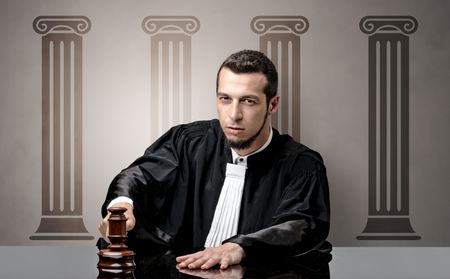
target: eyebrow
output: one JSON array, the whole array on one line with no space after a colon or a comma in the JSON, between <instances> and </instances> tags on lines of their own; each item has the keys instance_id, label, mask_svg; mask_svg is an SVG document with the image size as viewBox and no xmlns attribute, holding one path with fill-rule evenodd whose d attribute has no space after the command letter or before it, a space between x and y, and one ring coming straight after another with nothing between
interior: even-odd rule
<instances>
[{"instance_id":1,"label":"eyebrow","mask_svg":"<svg viewBox=\"0 0 450 279\"><path fill-rule=\"evenodd\" d=\"M240 99L243 99L248 98L255 99L259 100L261 98L255 94L248 94L250 95L246 95L240 96L239 100ZM217 92L216 96L225 96L230 97L230 94L229 94L222 92Z\"/></svg>"}]
</instances>

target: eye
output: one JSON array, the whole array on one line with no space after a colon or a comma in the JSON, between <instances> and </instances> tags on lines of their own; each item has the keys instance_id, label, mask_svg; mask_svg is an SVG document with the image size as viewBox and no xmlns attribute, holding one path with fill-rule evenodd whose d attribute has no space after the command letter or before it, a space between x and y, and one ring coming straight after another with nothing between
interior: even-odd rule
<instances>
[{"instance_id":1,"label":"eye","mask_svg":"<svg viewBox=\"0 0 450 279\"><path fill-rule=\"evenodd\" d=\"M246 98L242 100L242 102L249 105L253 105L257 103L256 102L254 99L248 98Z\"/></svg>"},{"instance_id":2,"label":"eye","mask_svg":"<svg viewBox=\"0 0 450 279\"><path fill-rule=\"evenodd\" d=\"M224 102L228 102L232 99L228 96L224 95L218 95L217 97L219 101Z\"/></svg>"}]
</instances>

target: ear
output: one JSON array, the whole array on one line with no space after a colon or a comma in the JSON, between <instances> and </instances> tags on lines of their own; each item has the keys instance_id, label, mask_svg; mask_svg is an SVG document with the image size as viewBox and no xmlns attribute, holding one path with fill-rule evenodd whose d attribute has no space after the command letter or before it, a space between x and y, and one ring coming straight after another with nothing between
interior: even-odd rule
<instances>
[{"instance_id":1,"label":"ear","mask_svg":"<svg viewBox=\"0 0 450 279\"><path fill-rule=\"evenodd\" d=\"M279 100L280 97L278 96L274 96L269 102L268 110L269 114L272 114L276 112L278 108Z\"/></svg>"}]
</instances>

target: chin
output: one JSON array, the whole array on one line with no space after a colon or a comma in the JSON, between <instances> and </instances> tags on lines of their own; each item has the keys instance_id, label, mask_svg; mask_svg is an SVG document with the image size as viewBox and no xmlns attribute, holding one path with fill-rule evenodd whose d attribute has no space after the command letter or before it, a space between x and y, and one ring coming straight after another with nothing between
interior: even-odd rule
<instances>
[{"instance_id":1,"label":"chin","mask_svg":"<svg viewBox=\"0 0 450 279\"><path fill-rule=\"evenodd\" d=\"M248 140L248 137L244 137L232 135L226 135L226 140L229 142L236 142L234 143L244 142Z\"/></svg>"}]
</instances>

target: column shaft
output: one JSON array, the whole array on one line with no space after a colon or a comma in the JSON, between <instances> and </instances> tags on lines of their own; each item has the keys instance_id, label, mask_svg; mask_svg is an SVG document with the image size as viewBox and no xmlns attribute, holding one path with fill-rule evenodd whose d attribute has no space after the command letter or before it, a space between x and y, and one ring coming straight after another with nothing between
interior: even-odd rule
<instances>
[{"instance_id":1,"label":"column shaft","mask_svg":"<svg viewBox=\"0 0 450 279\"><path fill-rule=\"evenodd\" d=\"M71 38L59 38L52 33L43 37L43 69L43 95L42 102L43 114L42 137L43 153L42 162L43 166L42 171L43 192L42 203L42 213L56 215L82 215L81 201L82 197L81 148L81 86L75 81L79 79L76 73L81 74L80 67L76 62L81 61L80 54L76 49L81 47L81 36L75 35Z\"/></svg>"},{"instance_id":2,"label":"column shaft","mask_svg":"<svg viewBox=\"0 0 450 279\"><path fill-rule=\"evenodd\" d=\"M407 36L388 36L384 33L382 37L375 35L369 38L369 51L374 54L370 60L369 81L369 127L369 195L374 198L369 199L369 214L374 215L378 214L405 215L409 212L408 192L407 188L409 169L407 150L409 142L407 131L409 124L409 119L407 114L408 100L407 84L408 80L404 73L408 70L404 54L408 55L407 48Z\"/></svg>"}]
</instances>

